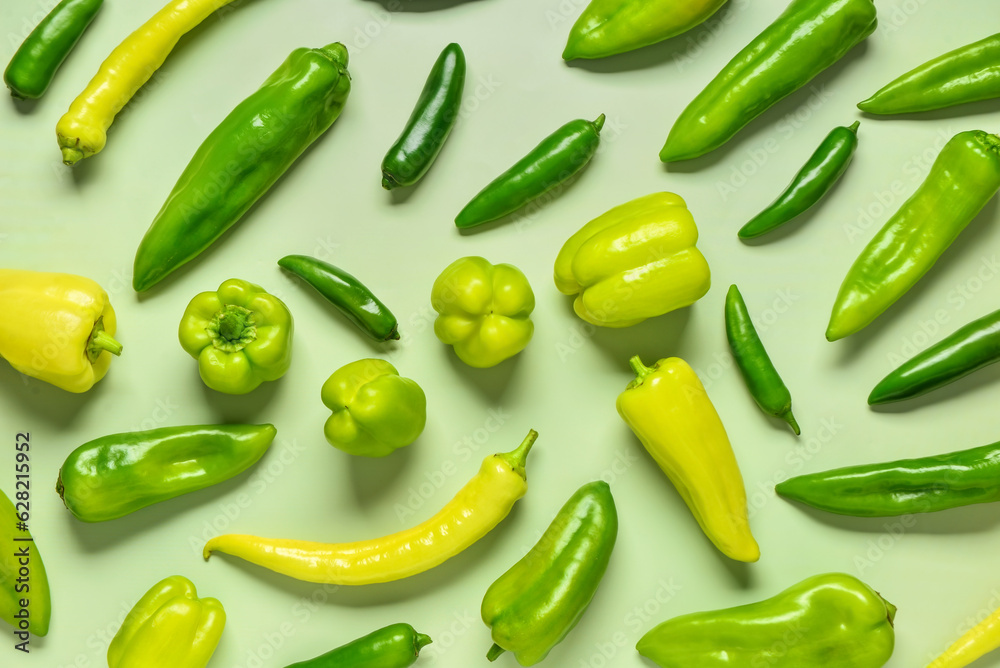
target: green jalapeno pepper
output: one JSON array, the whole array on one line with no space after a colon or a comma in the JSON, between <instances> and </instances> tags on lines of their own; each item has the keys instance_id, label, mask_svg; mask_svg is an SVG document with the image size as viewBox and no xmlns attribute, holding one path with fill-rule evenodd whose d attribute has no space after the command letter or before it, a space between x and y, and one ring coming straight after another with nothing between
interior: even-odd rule
<instances>
[{"instance_id":1,"label":"green jalapeno pepper","mask_svg":"<svg viewBox=\"0 0 1000 668\"><path fill-rule=\"evenodd\" d=\"M29 634L44 636L48 633L51 616L51 599L50 588L45 568L36 543L28 529L27 523L30 519L29 481L18 476L17 490L22 494L14 493L17 506L0 490L0 619L14 627L14 635L20 643L30 641ZM24 443L19 437L17 443Z\"/></svg>"},{"instance_id":2,"label":"green jalapeno pepper","mask_svg":"<svg viewBox=\"0 0 1000 668\"><path fill-rule=\"evenodd\" d=\"M452 43L445 47L431 70L415 107L402 133L387 153L381 166L383 188L390 190L397 187L414 185L426 173L438 155L449 135L459 115L466 73L466 63L464 53L458 44Z\"/></svg>"},{"instance_id":3,"label":"green jalapeno pepper","mask_svg":"<svg viewBox=\"0 0 1000 668\"><path fill-rule=\"evenodd\" d=\"M520 665L530 666L540 662L577 624L592 600L606 570L616 541L618 526L617 512L608 484L602 480L585 484L571 496L536 545L519 561L489 587L481 607L483 621L491 628L494 642L486 657L492 662L505 651L511 651Z\"/></svg>"},{"instance_id":4,"label":"green jalapeno pepper","mask_svg":"<svg viewBox=\"0 0 1000 668\"><path fill-rule=\"evenodd\" d=\"M599 147L601 130L606 117L602 114L593 122L580 119L568 122L547 137L523 158L489 184L466 205L454 220L458 228L467 228L498 219L509 214L568 180L590 162Z\"/></svg>"},{"instance_id":5,"label":"green jalapeno pepper","mask_svg":"<svg viewBox=\"0 0 1000 668\"><path fill-rule=\"evenodd\" d=\"M256 463L268 449L277 433L271 424L258 425L208 425L160 428L148 431L108 435L85 443L71 453L60 469L56 489L69 511L83 522L100 522L119 518L150 505L211 486L234 477Z\"/></svg>"},{"instance_id":6,"label":"green jalapeno pepper","mask_svg":"<svg viewBox=\"0 0 1000 668\"><path fill-rule=\"evenodd\" d=\"M981 131L967 131L955 135L944 147L934 162L924 182L875 235L852 265L838 292L826 334L828 341L841 339L864 328L909 290L930 268L1000 188L1000 137Z\"/></svg>"},{"instance_id":7,"label":"green jalapeno pepper","mask_svg":"<svg viewBox=\"0 0 1000 668\"><path fill-rule=\"evenodd\" d=\"M301 153L331 126L342 110L351 89L347 50L342 44L336 43L317 49L297 48L256 92L239 104L204 141L182 174L139 245L134 262L133 287L138 293L147 290L181 266L200 254L237 222L295 161Z\"/></svg>"},{"instance_id":8,"label":"green jalapeno pepper","mask_svg":"<svg viewBox=\"0 0 1000 668\"><path fill-rule=\"evenodd\" d=\"M742 128L773 105L810 81L818 74L832 65L875 30L877 23L875 4L870 0L793 0L783 13L727 64L723 69L683 111L671 129L660 154L662 162L672 162L694 158L712 151L731 139Z\"/></svg>"},{"instance_id":9,"label":"green jalapeno pepper","mask_svg":"<svg viewBox=\"0 0 1000 668\"><path fill-rule=\"evenodd\" d=\"M849 165L858 144L857 133L859 121L847 127L838 127L831 131L778 198L739 230L738 235L741 239L756 238L779 227L807 210L823 198L844 173Z\"/></svg>"},{"instance_id":10,"label":"green jalapeno pepper","mask_svg":"<svg viewBox=\"0 0 1000 668\"><path fill-rule=\"evenodd\" d=\"M313 659L292 664L285 668L407 668L415 663L421 649L432 642L431 638L425 634L416 632L410 624L396 623L375 631Z\"/></svg>"}]
</instances>

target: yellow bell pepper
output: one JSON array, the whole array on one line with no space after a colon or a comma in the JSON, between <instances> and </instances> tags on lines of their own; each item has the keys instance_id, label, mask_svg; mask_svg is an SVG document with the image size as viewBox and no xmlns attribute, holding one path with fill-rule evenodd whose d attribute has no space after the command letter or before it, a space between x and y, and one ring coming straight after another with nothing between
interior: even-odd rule
<instances>
[{"instance_id":1,"label":"yellow bell pepper","mask_svg":"<svg viewBox=\"0 0 1000 668\"><path fill-rule=\"evenodd\" d=\"M113 337L116 330L116 316L105 291L95 281L75 275L4 269L0 269L0 311L5 315L0 320L0 355L20 372L74 393L86 392L107 373L112 355L120 355L122 347Z\"/></svg>"},{"instance_id":2,"label":"yellow bell pepper","mask_svg":"<svg viewBox=\"0 0 1000 668\"><path fill-rule=\"evenodd\" d=\"M697 375L685 361L676 357L660 360L651 368L644 366L638 357L633 357L629 362L637 376L617 398L618 412L676 488L706 535L722 553L737 561L754 562L760 558L759 548L750 531L745 487L734 453L721 420Z\"/></svg>"},{"instance_id":3,"label":"yellow bell pepper","mask_svg":"<svg viewBox=\"0 0 1000 668\"><path fill-rule=\"evenodd\" d=\"M574 311L584 320L595 325L611 327L627 327L676 309L691 305L707 293L710 286L710 271L706 260L696 247L698 231L692 216L681 197L673 193L661 192L639 198L616 207L586 224L564 244L555 262L555 284L562 293L576 296Z\"/></svg>"}]
</instances>

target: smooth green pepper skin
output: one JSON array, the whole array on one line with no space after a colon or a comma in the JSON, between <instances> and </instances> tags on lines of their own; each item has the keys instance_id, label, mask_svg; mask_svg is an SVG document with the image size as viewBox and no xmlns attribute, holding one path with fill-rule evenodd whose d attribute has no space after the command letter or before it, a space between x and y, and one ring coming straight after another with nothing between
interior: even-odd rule
<instances>
[{"instance_id":1,"label":"smooth green pepper skin","mask_svg":"<svg viewBox=\"0 0 1000 668\"><path fill-rule=\"evenodd\" d=\"M134 264L133 287L138 293L147 290L206 249L239 219L278 179L294 162L302 152L331 126L342 110L351 89L347 49L336 42L320 49L297 48L256 92L239 104L203 142L182 174L139 245Z\"/></svg>"},{"instance_id":2,"label":"smooth green pepper skin","mask_svg":"<svg viewBox=\"0 0 1000 668\"><path fill-rule=\"evenodd\" d=\"M429 636L415 631L409 624L397 623L375 631L313 659L292 664L285 668L407 668L415 663L422 648L432 642Z\"/></svg>"},{"instance_id":3,"label":"smooth green pepper skin","mask_svg":"<svg viewBox=\"0 0 1000 668\"><path fill-rule=\"evenodd\" d=\"M852 265L837 295L826 334L829 341L841 339L864 328L904 294L923 276L1000 188L1000 137L981 131L967 131L955 135L942 149L924 182L876 234Z\"/></svg>"},{"instance_id":4,"label":"smooth green pepper skin","mask_svg":"<svg viewBox=\"0 0 1000 668\"><path fill-rule=\"evenodd\" d=\"M214 485L237 475L256 463L268 449L277 433L272 424L244 425L236 424L171 427L139 432L108 435L85 443L70 454L60 469L56 489L66 506L74 516L85 522L100 522L122 517L147 506Z\"/></svg>"},{"instance_id":5,"label":"smooth green pepper skin","mask_svg":"<svg viewBox=\"0 0 1000 668\"><path fill-rule=\"evenodd\" d=\"M38 25L24 41L9 63L4 73L4 81L14 98L37 99L44 94L60 66L81 37L103 4L103 0L62 0Z\"/></svg>"},{"instance_id":6,"label":"smooth green pepper skin","mask_svg":"<svg viewBox=\"0 0 1000 668\"><path fill-rule=\"evenodd\" d=\"M877 25L876 10L872 0L793 0L781 16L732 59L681 114L673 126L660 153L662 162L672 162L699 157L721 146L752 120L779 101L800 88L837 61L874 31Z\"/></svg>"},{"instance_id":7,"label":"smooth green pepper skin","mask_svg":"<svg viewBox=\"0 0 1000 668\"><path fill-rule=\"evenodd\" d=\"M946 53L919 66L895 79L866 100L856 105L863 111L874 114L897 114L918 112L945 108L976 101L1000 97L1000 33Z\"/></svg>"},{"instance_id":8,"label":"smooth green pepper skin","mask_svg":"<svg viewBox=\"0 0 1000 668\"><path fill-rule=\"evenodd\" d=\"M608 484L601 480L584 485L568 500L536 545L516 564L490 586L483 600L481 611L483 620L492 630L493 646L486 656L492 661L505 651L512 651L521 666L530 666L540 662L577 624L592 600L607 568L616 541L618 526L617 512Z\"/></svg>"},{"instance_id":9,"label":"smooth green pepper skin","mask_svg":"<svg viewBox=\"0 0 1000 668\"><path fill-rule=\"evenodd\" d=\"M13 627L16 644L30 639L22 634L26 632L38 636L44 636L48 633L51 616L51 599L50 588L45 568L36 543L29 532L20 530L17 525L24 520L25 503L31 503L22 496L20 509L0 489L0 619ZM26 551L30 566L27 582L20 572L20 560ZM22 614L21 599L28 600L27 619ZM15 489L24 493L29 492L23 482Z\"/></svg>"},{"instance_id":10,"label":"smooth green pepper skin","mask_svg":"<svg viewBox=\"0 0 1000 668\"><path fill-rule=\"evenodd\" d=\"M795 477L776 485L776 491L779 495L831 513L861 517L885 517L932 512L968 505L1000 501L1000 442L976 448L935 456L843 468Z\"/></svg>"},{"instance_id":11,"label":"smooth green pepper skin","mask_svg":"<svg viewBox=\"0 0 1000 668\"><path fill-rule=\"evenodd\" d=\"M430 72L414 109L402 133L387 153L381 165L383 188L390 190L397 187L414 185L428 171L447 139L459 115L466 74L466 63L464 53L458 44L452 43L445 47Z\"/></svg>"},{"instance_id":12,"label":"smooth green pepper skin","mask_svg":"<svg viewBox=\"0 0 1000 668\"><path fill-rule=\"evenodd\" d=\"M896 609L863 582L847 574L833 573L811 577L764 601L722 610L689 614L666 621L645 634L637 644L637 652L664 668L880 668L889 660L894 648L893 621Z\"/></svg>"}]
</instances>

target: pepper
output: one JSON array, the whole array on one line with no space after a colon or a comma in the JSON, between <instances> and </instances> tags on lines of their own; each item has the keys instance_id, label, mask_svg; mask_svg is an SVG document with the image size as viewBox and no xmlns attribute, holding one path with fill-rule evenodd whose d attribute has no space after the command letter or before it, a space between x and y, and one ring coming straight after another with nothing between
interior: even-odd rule
<instances>
[{"instance_id":1,"label":"pepper","mask_svg":"<svg viewBox=\"0 0 1000 668\"><path fill-rule=\"evenodd\" d=\"M967 131L956 134L941 150L924 182L876 234L852 265L837 295L826 334L827 340L834 341L854 333L865 327L913 286L922 277L1000 188L1000 137L980 131Z\"/></svg>"},{"instance_id":2,"label":"pepper","mask_svg":"<svg viewBox=\"0 0 1000 668\"><path fill-rule=\"evenodd\" d=\"M520 666L531 666L544 660L549 653L577 624L592 600L607 568L619 529L617 511L608 484L602 480L585 484L570 497L535 546L519 561L488 588L481 607L482 620L492 629L493 644L486 657L492 662L507 650L513 652Z\"/></svg>"},{"instance_id":3,"label":"pepper","mask_svg":"<svg viewBox=\"0 0 1000 668\"><path fill-rule=\"evenodd\" d=\"M73 393L85 392L106 375L113 355L120 356L123 346L113 338L116 331L116 317L106 292L94 281L77 275L5 269L0 269L0 311L5 315L0 320L0 355L18 371Z\"/></svg>"},{"instance_id":4,"label":"pepper","mask_svg":"<svg viewBox=\"0 0 1000 668\"><path fill-rule=\"evenodd\" d=\"M132 608L108 647L107 658L109 668L204 668L212 657L225 626L226 614L220 602L214 598L199 598L194 583L181 576L171 576L154 585Z\"/></svg>"},{"instance_id":5,"label":"pepper","mask_svg":"<svg viewBox=\"0 0 1000 668\"><path fill-rule=\"evenodd\" d=\"M372 457L382 457L415 441L423 431L426 419L426 398L424 392L415 381L400 377L394 366L386 361L378 359L363 359L345 365L333 373L324 384L321 391L322 402L333 412L324 425L325 437L330 444L351 454Z\"/></svg>"},{"instance_id":6,"label":"pepper","mask_svg":"<svg viewBox=\"0 0 1000 668\"><path fill-rule=\"evenodd\" d=\"M240 425L236 424L172 427L104 436L85 443L72 452L59 470L56 489L67 508L75 517L85 522L100 522L119 518L153 504L211 486L234 477L256 463L265 454L277 433L273 425Z\"/></svg>"},{"instance_id":7,"label":"pepper","mask_svg":"<svg viewBox=\"0 0 1000 668\"><path fill-rule=\"evenodd\" d=\"M477 368L492 367L522 351L532 338L533 324L529 317L535 306L534 295L526 277L518 268L508 264L492 264L482 257L474 256L459 259L448 266L435 280L431 293L431 305L438 314L434 324L434 331L439 340L448 345L452 345L456 354L464 363Z\"/></svg>"},{"instance_id":8,"label":"pepper","mask_svg":"<svg viewBox=\"0 0 1000 668\"><path fill-rule=\"evenodd\" d=\"M929 664L927 668L964 668L988 653L1000 648L1000 608L966 632L942 654Z\"/></svg>"},{"instance_id":9,"label":"pepper","mask_svg":"<svg viewBox=\"0 0 1000 668\"><path fill-rule=\"evenodd\" d=\"M1000 501L1000 442L979 447L936 456L849 467L795 477L775 485L775 490L779 495L831 513L860 517L885 517L932 512L968 505Z\"/></svg>"},{"instance_id":10,"label":"pepper","mask_svg":"<svg viewBox=\"0 0 1000 668\"><path fill-rule=\"evenodd\" d=\"M590 324L609 327L626 327L692 304L709 292L710 272L707 262L696 246L698 230L684 200L674 193L662 192L641 197L613 208L585 225L565 242L556 259L554 273L556 288L564 294L575 295L574 312Z\"/></svg>"},{"instance_id":11,"label":"pepper","mask_svg":"<svg viewBox=\"0 0 1000 668\"><path fill-rule=\"evenodd\" d=\"M877 26L876 9L872 0L793 0L779 17L729 62L698 96L685 108L673 126L660 153L662 162L672 162L699 157L726 143L751 121L779 101L800 88L836 62L873 32Z\"/></svg>"},{"instance_id":12,"label":"pepper","mask_svg":"<svg viewBox=\"0 0 1000 668\"><path fill-rule=\"evenodd\" d=\"M706 535L723 554L737 561L754 562L760 558L759 548L750 531L745 487L734 453L721 420L697 375L684 360L674 357L660 360L651 368L644 366L637 356L628 360L636 376L617 399L617 411L676 488Z\"/></svg>"},{"instance_id":13,"label":"pepper","mask_svg":"<svg viewBox=\"0 0 1000 668\"><path fill-rule=\"evenodd\" d=\"M919 66L895 79L866 100L856 105L863 111L874 114L897 114L918 112L945 108L976 101L1000 97L1000 32L946 53Z\"/></svg>"},{"instance_id":14,"label":"pepper","mask_svg":"<svg viewBox=\"0 0 1000 668\"><path fill-rule=\"evenodd\" d=\"M30 516L28 472L27 463L16 464L16 470L23 475L17 475L15 500L19 501L17 507L0 489L0 619L14 627L14 636L22 643L29 641L28 633L38 636L45 636L49 630L51 615L51 597L49 584L42 557L26 523ZM19 456L23 451L23 434L18 434L16 441ZM23 574L21 568L27 565L27 575Z\"/></svg>"},{"instance_id":15,"label":"pepper","mask_svg":"<svg viewBox=\"0 0 1000 668\"><path fill-rule=\"evenodd\" d=\"M807 210L823 198L842 176L851 162L858 144L857 131L860 123L856 122L847 127L838 127L831 131L778 198L739 230L738 235L741 239L756 238L779 227Z\"/></svg>"},{"instance_id":16,"label":"pepper","mask_svg":"<svg viewBox=\"0 0 1000 668\"><path fill-rule=\"evenodd\" d=\"M317 49L296 48L259 89L238 105L203 142L180 177L140 243L134 262L133 287L138 293L147 290L172 272L201 253L237 222L258 199L265 194L296 160L298 156L333 124L343 109L351 88L347 50L342 44L336 43Z\"/></svg>"},{"instance_id":17,"label":"pepper","mask_svg":"<svg viewBox=\"0 0 1000 668\"><path fill-rule=\"evenodd\" d=\"M103 0L61 0L28 36L15 53L4 73L3 78L13 97L24 99L38 99L45 93L58 69L79 40L103 4Z\"/></svg>"},{"instance_id":18,"label":"pepper","mask_svg":"<svg viewBox=\"0 0 1000 668\"><path fill-rule=\"evenodd\" d=\"M352 275L333 265L308 256L300 255L290 255L279 259L278 265L307 282L351 321L374 339L380 341L399 339L397 319L382 302L364 285Z\"/></svg>"},{"instance_id":19,"label":"pepper","mask_svg":"<svg viewBox=\"0 0 1000 668\"><path fill-rule=\"evenodd\" d=\"M345 585L358 585L388 582L415 575L435 567L466 549L484 536L505 518L514 504L527 490L524 467L527 455L538 434L532 430L515 451L486 457L479 471L443 509L420 525L378 539L336 544L291 540L275 540L243 535L223 535L209 540L203 551L206 560L215 551L233 555L273 571L309 582Z\"/></svg>"},{"instance_id":20,"label":"pepper","mask_svg":"<svg viewBox=\"0 0 1000 668\"><path fill-rule=\"evenodd\" d=\"M430 72L414 109L402 133L386 154L381 166L383 188L390 190L397 187L413 185L421 179L434 162L448 137L459 115L466 74L466 63L464 53L458 44L450 43L441 53Z\"/></svg>"},{"instance_id":21,"label":"pepper","mask_svg":"<svg viewBox=\"0 0 1000 668\"><path fill-rule=\"evenodd\" d=\"M179 340L184 350L198 361L199 373L204 383L214 390L230 394L245 394L257 388L262 382L276 380L285 374L291 364L293 324L292 316L283 302L257 285L238 279L229 279L221 284L217 291L200 293L193 298L186 308L179 326Z\"/></svg>"},{"instance_id":22,"label":"pepper","mask_svg":"<svg viewBox=\"0 0 1000 668\"><path fill-rule=\"evenodd\" d=\"M863 582L848 574L832 573L810 577L767 600L722 610L689 614L666 621L645 634L637 644L637 651L663 668L743 668L761 666L776 668L801 668L821 666L828 668L880 668L890 659L894 648L893 622L896 608Z\"/></svg>"},{"instance_id":23,"label":"pepper","mask_svg":"<svg viewBox=\"0 0 1000 668\"><path fill-rule=\"evenodd\" d=\"M891 372L877 384L868 397L868 405L878 405L917 397L939 388L1000 360L1000 309L962 327L936 344L916 355Z\"/></svg>"},{"instance_id":24,"label":"pepper","mask_svg":"<svg viewBox=\"0 0 1000 668\"><path fill-rule=\"evenodd\" d=\"M567 61L578 58L593 59L619 54L659 42L688 31L705 21L723 6L727 0L591 0L571 29L562 57Z\"/></svg>"},{"instance_id":25,"label":"pepper","mask_svg":"<svg viewBox=\"0 0 1000 668\"><path fill-rule=\"evenodd\" d=\"M233 0L172 0L117 46L103 63L86 88L80 93L57 123L56 135L65 165L72 165L101 151L106 144L107 131L120 111L161 66L181 38L204 21L209 15Z\"/></svg>"},{"instance_id":26,"label":"pepper","mask_svg":"<svg viewBox=\"0 0 1000 668\"><path fill-rule=\"evenodd\" d=\"M407 668L415 663L422 648L432 642L431 638L425 634L416 632L410 624L396 623L375 631L313 659L289 665L285 668Z\"/></svg>"},{"instance_id":27,"label":"pepper","mask_svg":"<svg viewBox=\"0 0 1000 668\"><path fill-rule=\"evenodd\" d=\"M791 395L772 363L758 335L741 294L734 283L728 291L725 304L725 323L727 338L731 351L743 378L753 398L764 413L781 419L788 423L796 435L800 435L800 429L792 413L791 406Z\"/></svg>"},{"instance_id":28,"label":"pepper","mask_svg":"<svg viewBox=\"0 0 1000 668\"><path fill-rule=\"evenodd\" d=\"M468 228L498 219L511 213L570 179L587 165L598 149L605 117L602 113L594 122L578 119L567 123L548 136L524 157L482 189L456 216L455 223L458 228Z\"/></svg>"}]
</instances>

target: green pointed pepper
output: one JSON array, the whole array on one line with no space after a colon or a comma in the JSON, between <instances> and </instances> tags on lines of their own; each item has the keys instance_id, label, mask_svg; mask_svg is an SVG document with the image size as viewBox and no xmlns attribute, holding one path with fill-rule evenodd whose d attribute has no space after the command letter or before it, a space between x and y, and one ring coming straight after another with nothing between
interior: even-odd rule
<instances>
[{"instance_id":1,"label":"green pointed pepper","mask_svg":"<svg viewBox=\"0 0 1000 668\"><path fill-rule=\"evenodd\" d=\"M28 640L26 633L44 637L48 632L51 614L51 597L46 571L34 540L26 528L22 530L19 525L23 520L22 514L0 489L0 619L15 627L14 635L20 643Z\"/></svg>"},{"instance_id":2,"label":"green pointed pepper","mask_svg":"<svg viewBox=\"0 0 1000 668\"><path fill-rule=\"evenodd\" d=\"M408 624L396 623L377 630L312 659L292 664L286 668L407 668L416 662L421 649L433 641L428 635L419 633Z\"/></svg>"}]
</instances>

